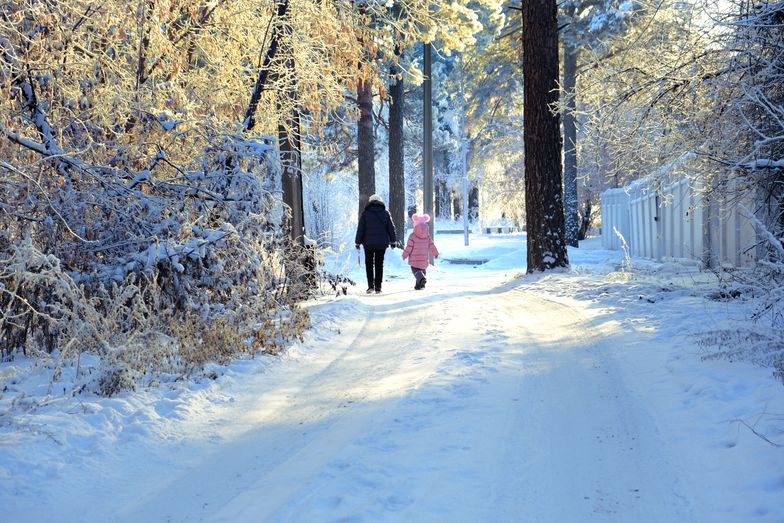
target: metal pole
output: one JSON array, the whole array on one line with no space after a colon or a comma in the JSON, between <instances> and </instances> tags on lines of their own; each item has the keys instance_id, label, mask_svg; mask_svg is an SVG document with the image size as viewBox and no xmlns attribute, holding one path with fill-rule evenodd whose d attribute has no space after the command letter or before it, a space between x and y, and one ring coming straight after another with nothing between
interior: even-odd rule
<instances>
[{"instance_id":1,"label":"metal pole","mask_svg":"<svg viewBox=\"0 0 784 523\"><path fill-rule=\"evenodd\" d=\"M461 108L460 133L461 143L461 163L463 183L462 191L463 207L463 213L464 245L469 246L468 209L468 187L467 164L467 139L465 133L465 102L463 57L461 52L458 56L458 61L460 76L459 89Z\"/></svg>"},{"instance_id":2,"label":"metal pole","mask_svg":"<svg viewBox=\"0 0 784 523\"><path fill-rule=\"evenodd\" d=\"M432 144L432 90L431 67L431 43L424 43L424 85L423 132L423 212L431 216L429 226L431 237L434 238L435 228L434 229L435 219L433 212L434 203L433 192L433 167ZM433 262L432 254L429 261Z\"/></svg>"},{"instance_id":3,"label":"metal pole","mask_svg":"<svg viewBox=\"0 0 784 523\"><path fill-rule=\"evenodd\" d=\"M469 245L469 234L468 211L468 178L464 174L463 181L463 218L464 240L464 245L467 246Z\"/></svg>"}]
</instances>

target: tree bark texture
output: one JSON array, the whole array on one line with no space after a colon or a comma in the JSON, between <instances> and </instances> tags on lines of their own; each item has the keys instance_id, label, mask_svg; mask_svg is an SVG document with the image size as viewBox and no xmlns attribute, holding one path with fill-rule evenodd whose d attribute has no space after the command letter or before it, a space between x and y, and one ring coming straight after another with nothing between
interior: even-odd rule
<instances>
[{"instance_id":1,"label":"tree bark texture","mask_svg":"<svg viewBox=\"0 0 784 523\"><path fill-rule=\"evenodd\" d=\"M435 218L449 218L450 207L449 204L450 199L449 192L446 185L446 182L442 180L435 180L435 197L434 201L435 205Z\"/></svg>"},{"instance_id":2,"label":"tree bark texture","mask_svg":"<svg viewBox=\"0 0 784 523\"><path fill-rule=\"evenodd\" d=\"M358 93L359 116L358 129L358 184L359 194L358 207L360 215L368 201L369 197L375 193L375 172L374 163L375 159L373 117L372 82L369 78L359 82Z\"/></svg>"},{"instance_id":3,"label":"tree bark texture","mask_svg":"<svg viewBox=\"0 0 784 523\"><path fill-rule=\"evenodd\" d=\"M470 189L469 202L469 217L471 221L477 221L479 217L479 187L475 186Z\"/></svg>"},{"instance_id":4,"label":"tree bark texture","mask_svg":"<svg viewBox=\"0 0 784 523\"><path fill-rule=\"evenodd\" d=\"M577 155L576 146L577 142L576 107L575 91L578 51L575 45L572 35L564 35L563 42L563 54L564 58L563 77L564 110L563 115L564 153L564 195L565 217L565 234L567 245L577 247L579 226L578 213L577 174ZM571 19L575 7L571 5L567 10L567 15Z\"/></svg>"},{"instance_id":5,"label":"tree bark texture","mask_svg":"<svg viewBox=\"0 0 784 523\"><path fill-rule=\"evenodd\" d=\"M578 233L578 240L583 240L587 238L587 234L591 227L591 217L592 209L591 194L589 193L586 200L585 204L585 208L581 218L580 225Z\"/></svg>"},{"instance_id":6,"label":"tree bark texture","mask_svg":"<svg viewBox=\"0 0 784 523\"><path fill-rule=\"evenodd\" d=\"M561 138L558 112L551 110L558 99L558 52L557 9L555 0L526 0L523 4L524 117L525 179L526 222L527 228L527 273L568 266L568 259L565 242L562 191Z\"/></svg>"},{"instance_id":7,"label":"tree bark texture","mask_svg":"<svg viewBox=\"0 0 784 523\"><path fill-rule=\"evenodd\" d=\"M403 79L400 73L400 68L394 64L390 69L392 81L389 90L390 99L389 116L389 210L396 230L403 241L405 222L405 184L404 161L404 117L403 113L404 101Z\"/></svg>"},{"instance_id":8,"label":"tree bark texture","mask_svg":"<svg viewBox=\"0 0 784 523\"><path fill-rule=\"evenodd\" d=\"M278 141L282 171L282 180L283 202L289 207L291 214L284 224L289 237L295 242L303 244L305 231L304 222L303 191L301 161L301 126L300 117L295 86L290 84L287 89L286 95L289 99L290 112L286 120L281 120L278 126ZM293 70L295 66L293 56L289 58L289 67Z\"/></svg>"},{"instance_id":9,"label":"tree bark texture","mask_svg":"<svg viewBox=\"0 0 784 523\"><path fill-rule=\"evenodd\" d=\"M295 109L291 116L291 120L285 124L279 125L279 140L280 158L282 166L282 180L283 202L291 209L291 216L286 225L287 232L292 240L302 244L305 232L304 228L301 165L301 142L299 134L300 122L299 112Z\"/></svg>"}]
</instances>

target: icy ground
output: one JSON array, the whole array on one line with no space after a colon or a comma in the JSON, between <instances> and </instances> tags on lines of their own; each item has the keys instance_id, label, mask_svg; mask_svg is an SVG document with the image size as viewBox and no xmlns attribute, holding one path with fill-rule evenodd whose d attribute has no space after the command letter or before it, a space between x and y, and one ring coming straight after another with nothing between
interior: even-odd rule
<instances>
[{"instance_id":1,"label":"icy ground","mask_svg":"<svg viewBox=\"0 0 784 523\"><path fill-rule=\"evenodd\" d=\"M396 251L389 253L384 294L368 296L353 249L335 258L333 268L349 270L358 283L347 295L311 304L314 325L304 341L279 358L262 357L210 369L201 379L174 382L110 398L56 393L69 388L67 372L50 397L45 395L51 369L19 360L0 366L0 520L11 522L192 522L587 522L780 522L784 520L784 391L769 369L723 359L702 360L711 349L699 343L706 333L744 328L751 303L714 300L711 278L686 265L634 261L633 273L619 273L621 253L602 251L592 239L571 252L572 269L526 277L523 235L475 236L466 250L459 235L436 238L443 258L490 259L482 266L441 264L429 270L427 289L414 292L413 279Z\"/></svg>"}]
</instances>

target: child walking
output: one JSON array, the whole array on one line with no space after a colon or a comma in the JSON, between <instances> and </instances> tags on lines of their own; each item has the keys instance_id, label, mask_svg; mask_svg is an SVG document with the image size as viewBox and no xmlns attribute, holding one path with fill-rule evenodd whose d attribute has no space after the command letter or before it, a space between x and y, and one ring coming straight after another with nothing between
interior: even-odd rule
<instances>
[{"instance_id":1,"label":"child walking","mask_svg":"<svg viewBox=\"0 0 784 523\"><path fill-rule=\"evenodd\" d=\"M426 223L430 221L430 216L427 214L419 215L415 214L411 217L414 224L413 232L409 235L406 246L402 255L403 260L408 259L413 274L416 280L415 289L418 290L425 288L426 281L426 270L429 265L429 254L432 253L434 258L438 258L439 253L429 233L429 229Z\"/></svg>"}]
</instances>

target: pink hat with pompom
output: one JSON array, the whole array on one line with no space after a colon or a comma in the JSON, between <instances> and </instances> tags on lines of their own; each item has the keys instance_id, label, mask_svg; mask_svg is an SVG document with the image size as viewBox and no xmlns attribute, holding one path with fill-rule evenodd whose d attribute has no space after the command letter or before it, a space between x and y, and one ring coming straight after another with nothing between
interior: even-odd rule
<instances>
[{"instance_id":1,"label":"pink hat with pompom","mask_svg":"<svg viewBox=\"0 0 784 523\"><path fill-rule=\"evenodd\" d=\"M430 220L430 216L427 214L418 215L413 213L412 220L414 224L414 234L422 238L426 238L429 237L429 229L427 224Z\"/></svg>"}]
</instances>

